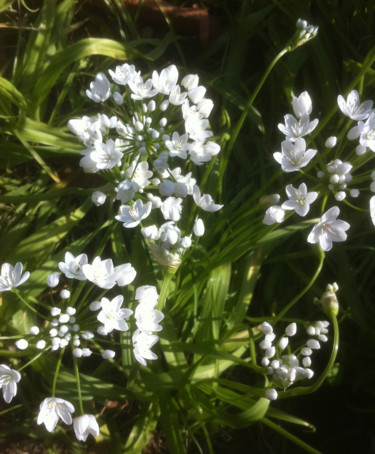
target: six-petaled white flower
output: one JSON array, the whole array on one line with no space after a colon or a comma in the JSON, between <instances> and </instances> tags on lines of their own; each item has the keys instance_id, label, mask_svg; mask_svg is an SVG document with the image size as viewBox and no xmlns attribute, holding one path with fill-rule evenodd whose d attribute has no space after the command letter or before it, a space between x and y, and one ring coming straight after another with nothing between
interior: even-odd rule
<instances>
[{"instance_id":1,"label":"six-petaled white flower","mask_svg":"<svg viewBox=\"0 0 375 454\"><path fill-rule=\"evenodd\" d=\"M147 365L146 360L155 360L158 358L156 354L150 350L156 343L159 339L157 335L148 334L138 329L133 333L132 339L133 345L133 350L136 360L141 364L145 366Z\"/></svg>"},{"instance_id":2,"label":"six-petaled white flower","mask_svg":"<svg viewBox=\"0 0 375 454\"><path fill-rule=\"evenodd\" d=\"M129 328L126 322L125 323L125 318L129 317L133 312L132 310L125 308L121 308L124 299L122 295L119 295L114 298L110 300L104 297L101 300L101 310L96 318L104 325L104 332L107 334L114 330L123 331L127 331Z\"/></svg>"},{"instance_id":3,"label":"six-petaled white flower","mask_svg":"<svg viewBox=\"0 0 375 454\"><path fill-rule=\"evenodd\" d=\"M0 389L2 389L3 397L6 403L10 403L15 396L17 392L17 383L21 380L21 376L19 372L1 363L0 368Z\"/></svg>"},{"instance_id":4,"label":"six-petaled white flower","mask_svg":"<svg viewBox=\"0 0 375 454\"><path fill-rule=\"evenodd\" d=\"M342 242L346 240L347 236L346 231L351 227L347 222L337 219L340 212L339 207L334 206L324 213L319 222L314 226L307 239L309 243L319 243L321 247L324 251L329 251L332 247L332 242Z\"/></svg>"},{"instance_id":5,"label":"six-petaled white flower","mask_svg":"<svg viewBox=\"0 0 375 454\"><path fill-rule=\"evenodd\" d=\"M1 268L0 281L0 292L9 291L21 285L26 282L30 275L28 271L22 275L23 266L21 262L18 262L14 267L8 263L4 263Z\"/></svg>"},{"instance_id":6,"label":"six-petaled white flower","mask_svg":"<svg viewBox=\"0 0 375 454\"><path fill-rule=\"evenodd\" d=\"M71 413L75 412L74 406L69 402L63 399L55 397L50 397L43 400L43 401L40 405L40 409L37 420L38 425L44 423L46 428L48 432L52 432L55 428L59 419L61 419L64 423L68 425L72 424L72 418Z\"/></svg>"},{"instance_id":7,"label":"six-petaled white flower","mask_svg":"<svg viewBox=\"0 0 375 454\"><path fill-rule=\"evenodd\" d=\"M361 121L367 119L372 112L373 112L372 107L373 103L370 99L360 104L359 101L359 95L356 90L352 90L348 95L346 101L342 95L338 96L337 100L339 107L343 114L354 120Z\"/></svg>"},{"instance_id":8,"label":"six-petaled white flower","mask_svg":"<svg viewBox=\"0 0 375 454\"><path fill-rule=\"evenodd\" d=\"M142 199L137 199L132 206L128 205L121 205L119 209L119 214L115 216L115 220L116 219L124 224L122 225L127 228L133 228L140 224L141 221L149 216L152 208L152 202L148 202L143 205Z\"/></svg>"},{"instance_id":9,"label":"six-petaled white flower","mask_svg":"<svg viewBox=\"0 0 375 454\"><path fill-rule=\"evenodd\" d=\"M297 171L303 167L307 166L311 160L316 154L318 150L310 149L306 150L306 141L302 138L298 138L294 142L287 140L282 142L281 147L281 152L275 152L273 155L274 159L280 164L283 171L286 172L292 172Z\"/></svg>"},{"instance_id":10,"label":"six-petaled white flower","mask_svg":"<svg viewBox=\"0 0 375 454\"><path fill-rule=\"evenodd\" d=\"M317 199L318 193L313 191L314 192L307 192L307 187L305 183L302 183L298 189L293 187L292 185L286 185L286 192L289 199L281 205L284 210L295 210L296 213L301 216L305 216L308 212L311 204Z\"/></svg>"}]
</instances>

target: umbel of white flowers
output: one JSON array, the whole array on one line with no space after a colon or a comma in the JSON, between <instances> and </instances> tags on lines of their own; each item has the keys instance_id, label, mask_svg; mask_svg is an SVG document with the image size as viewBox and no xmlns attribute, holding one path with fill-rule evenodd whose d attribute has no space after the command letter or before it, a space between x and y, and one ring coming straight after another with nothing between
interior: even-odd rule
<instances>
[{"instance_id":1,"label":"umbel of white flowers","mask_svg":"<svg viewBox=\"0 0 375 454\"><path fill-rule=\"evenodd\" d=\"M193 205L204 212L215 212L223 206L216 204L208 193L202 195L194 174L194 167L204 165L219 153L220 147L214 140L208 119L213 107L213 101L205 97L206 88L199 84L199 76L190 74L186 76L179 82L179 75L176 65L171 65L159 72L154 70L150 78L146 78L133 66L126 63L109 70L111 82L104 73L99 73L86 92L87 96L103 109L107 103L115 107L116 114L109 117L104 113L69 120L68 127L85 146L80 163L85 172L94 173L100 172L109 184L93 193L92 200L98 206L103 204L108 197L119 205L115 219L128 229L140 226L142 234L147 240L156 259L163 265L173 269L178 267L182 254L192 245L192 235L198 237L204 235L204 226L201 215L197 214L193 228L184 221L184 213L190 213Z\"/></svg>"},{"instance_id":2,"label":"umbel of white flowers","mask_svg":"<svg viewBox=\"0 0 375 454\"><path fill-rule=\"evenodd\" d=\"M29 334L14 342L19 350L26 350L31 344L40 350L50 349L55 350L61 349L70 345L74 356L79 358L90 356L103 336L105 337L116 331L124 332L129 330L129 326L125 319L133 315L133 310L123 307L124 299L122 295L115 296L111 299L103 296L100 301L93 301L89 306L90 310L98 314L88 318L86 307L81 307L79 311L73 306L69 305L70 291L64 288L60 293L62 304L51 307L50 312L51 319L48 326L44 323L42 328L35 325L30 328ZM103 259L96 257L90 265L87 255L83 253L76 257L68 251L65 255L65 260L59 263L59 269L67 279L75 279L81 281L86 281L100 288L109 290L117 286L127 286L133 282L136 272L129 262L115 267L111 259ZM148 360L154 360L158 358L151 349L159 339L156 333L162 330L160 323L164 319L164 314L156 308L159 296L154 286L145 285L137 288L135 294L135 299L138 303L134 313L135 323L137 328L132 335L134 356L139 363L146 367ZM19 381L18 372L7 370L5 365L0 382L8 400L14 395L16 388L15 384ZM8 279L7 287L18 286L20 281L24 282L26 278L21 276L22 270L22 264L18 263L16 267L18 271L11 281L8 277L13 267L5 263L2 268L5 272L2 280ZM60 277L59 273L53 272L47 278L47 285L53 289L59 285ZM113 359L116 352L107 348L102 351L103 359ZM92 333L92 328L96 325L97 334ZM27 278L30 273L24 273Z\"/></svg>"}]
</instances>

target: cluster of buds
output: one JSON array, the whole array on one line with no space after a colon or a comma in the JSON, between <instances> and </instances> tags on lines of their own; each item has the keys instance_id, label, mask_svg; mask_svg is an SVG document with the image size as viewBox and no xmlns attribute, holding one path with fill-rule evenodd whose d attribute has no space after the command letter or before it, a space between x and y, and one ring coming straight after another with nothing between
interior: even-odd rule
<instances>
[{"instance_id":1,"label":"cluster of buds","mask_svg":"<svg viewBox=\"0 0 375 454\"><path fill-rule=\"evenodd\" d=\"M108 102L112 116L100 113L95 116L69 120L68 127L85 146L80 163L85 172L101 174L109 183L99 191L92 192L92 200L97 205L104 204L107 197L118 204L118 214L114 217L127 229L139 226L157 260L163 265L173 269L177 267L183 254L192 244L192 235L198 237L204 234L203 220L198 215L193 219L188 219L194 205L203 211L212 212L219 210L222 206L214 203L210 194L202 194L193 173L194 166L202 166L219 153L221 147L213 140L208 118L213 107L212 99L205 98L206 88L199 84L198 75L187 75L178 83L179 74L175 65L171 65L160 72L153 71L151 78L144 78L134 66L125 63L109 71L112 83L104 73L99 73L86 92L89 99L102 106Z\"/></svg>"},{"instance_id":2,"label":"cluster of buds","mask_svg":"<svg viewBox=\"0 0 375 454\"><path fill-rule=\"evenodd\" d=\"M311 336L296 354L290 352L284 353L287 348L290 350L290 339L297 334L297 324L293 322L286 327L283 335L277 340L272 326L268 322L263 322L261 326L261 330L264 335L263 340L258 344L263 353L261 364L265 369L266 373L270 378L271 387L266 390L266 397L272 400L276 400L278 395L275 388L279 388L284 390L300 379L312 379L314 372L310 367L312 362L311 357L314 350L320 349L320 342L326 342L329 322L325 321L318 321L313 323L309 323L306 327L307 334Z\"/></svg>"}]
</instances>

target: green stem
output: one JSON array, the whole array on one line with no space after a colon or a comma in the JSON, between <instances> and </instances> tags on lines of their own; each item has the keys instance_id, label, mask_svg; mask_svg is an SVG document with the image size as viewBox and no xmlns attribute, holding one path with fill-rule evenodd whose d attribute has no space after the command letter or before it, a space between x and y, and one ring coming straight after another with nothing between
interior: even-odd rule
<instances>
[{"instance_id":1,"label":"green stem","mask_svg":"<svg viewBox=\"0 0 375 454\"><path fill-rule=\"evenodd\" d=\"M59 370L61 366L62 362L63 355L65 350L65 346L61 351L58 359L54 376L53 380L52 391L52 397L55 397L56 386Z\"/></svg>"},{"instance_id":2,"label":"green stem","mask_svg":"<svg viewBox=\"0 0 375 454\"><path fill-rule=\"evenodd\" d=\"M173 275L172 273L166 272L164 275L164 277L158 301L157 309L161 311L164 309L166 301L169 291L169 286L172 279Z\"/></svg>"},{"instance_id":3,"label":"green stem","mask_svg":"<svg viewBox=\"0 0 375 454\"><path fill-rule=\"evenodd\" d=\"M307 452L311 453L312 454L321 454L320 452L313 448L309 445L277 424L267 418L262 418L261 422L263 423L281 435L285 438L303 449Z\"/></svg>"},{"instance_id":4,"label":"green stem","mask_svg":"<svg viewBox=\"0 0 375 454\"><path fill-rule=\"evenodd\" d=\"M259 92L268 76L273 68L280 59L288 52L288 48L284 48L274 59L270 64L266 70L260 81L250 97L248 102L239 119L232 134L227 146L226 153L229 154L232 149L249 111Z\"/></svg>"},{"instance_id":5,"label":"green stem","mask_svg":"<svg viewBox=\"0 0 375 454\"><path fill-rule=\"evenodd\" d=\"M74 368L75 372L77 387L78 397L81 415L85 414L84 413L81 390L80 381L79 370L78 365L77 358L73 355Z\"/></svg>"},{"instance_id":6,"label":"green stem","mask_svg":"<svg viewBox=\"0 0 375 454\"><path fill-rule=\"evenodd\" d=\"M304 289L284 307L284 308L273 320L274 324L278 321L292 308L313 285L321 271L324 261L325 255L323 250L319 247L319 263L317 269L314 274L310 281Z\"/></svg>"},{"instance_id":7,"label":"green stem","mask_svg":"<svg viewBox=\"0 0 375 454\"><path fill-rule=\"evenodd\" d=\"M19 291L15 288L13 288L12 291L20 300L28 309L37 314L41 317L46 320L48 320L50 319L39 312L26 301L21 295Z\"/></svg>"},{"instance_id":8,"label":"green stem","mask_svg":"<svg viewBox=\"0 0 375 454\"><path fill-rule=\"evenodd\" d=\"M46 348L48 349L43 350L35 356L29 361L20 368L19 367L18 372L22 371L24 369L34 362L35 361L50 348Z\"/></svg>"}]
</instances>

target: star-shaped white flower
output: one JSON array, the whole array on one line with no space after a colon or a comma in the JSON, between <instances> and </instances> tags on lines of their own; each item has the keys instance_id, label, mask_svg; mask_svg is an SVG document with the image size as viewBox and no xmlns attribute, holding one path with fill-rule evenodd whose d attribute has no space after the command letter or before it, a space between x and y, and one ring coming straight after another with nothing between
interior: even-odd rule
<instances>
[{"instance_id":1,"label":"star-shaped white flower","mask_svg":"<svg viewBox=\"0 0 375 454\"><path fill-rule=\"evenodd\" d=\"M285 125L281 124L282 123L278 124L279 130L286 136L286 140L294 141L299 138L307 135L313 131L316 127L319 120L315 119L310 122L308 115L303 115L300 119L296 119L292 114L288 114L284 116Z\"/></svg>"},{"instance_id":2,"label":"star-shaped white flower","mask_svg":"<svg viewBox=\"0 0 375 454\"><path fill-rule=\"evenodd\" d=\"M307 188L305 183L302 183L298 189L293 187L292 185L286 185L286 192L289 199L281 205L284 210L295 210L296 213L301 216L305 216L308 212L310 207L310 204L314 202L318 196L318 192L307 192Z\"/></svg>"},{"instance_id":3,"label":"star-shaped white flower","mask_svg":"<svg viewBox=\"0 0 375 454\"><path fill-rule=\"evenodd\" d=\"M73 278L79 280L85 280L87 279L83 272L82 267L83 265L88 263L88 256L84 253L79 255L75 258L70 252L66 252L64 259L64 262L59 262L58 266L60 270L65 276L69 278Z\"/></svg>"},{"instance_id":4,"label":"star-shaped white flower","mask_svg":"<svg viewBox=\"0 0 375 454\"><path fill-rule=\"evenodd\" d=\"M4 263L1 267L0 282L0 292L8 291L23 284L29 278L30 274L29 272L26 272L22 275L23 266L21 262L18 262L14 267L8 263Z\"/></svg>"},{"instance_id":5,"label":"star-shaped white flower","mask_svg":"<svg viewBox=\"0 0 375 454\"><path fill-rule=\"evenodd\" d=\"M350 228L350 226L347 222L337 219L340 212L339 207L334 206L324 213L319 222L314 226L307 239L308 243L320 243L321 248L325 251L329 251L332 247L332 242L342 242L346 240L347 234L344 232Z\"/></svg>"},{"instance_id":6,"label":"star-shaped white flower","mask_svg":"<svg viewBox=\"0 0 375 454\"><path fill-rule=\"evenodd\" d=\"M119 209L119 214L114 218L123 223L124 228L133 228L140 224L142 220L149 216L152 208L152 202L147 202L144 206L141 199L137 199L132 206L126 205L121 205Z\"/></svg>"},{"instance_id":7,"label":"star-shaped white flower","mask_svg":"<svg viewBox=\"0 0 375 454\"><path fill-rule=\"evenodd\" d=\"M353 90L348 94L346 102L342 95L338 96L337 100L339 107L343 114L354 120L360 121L367 119L372 112L373 101L369 100L359 103L359 95L357 90Z\"/></svg>"},{"instance_id":8,"label":"star-shaped white flower","mask_svg":"<svg viewBox=\"0 0 375 454\"><path fill-rule=\"evenodd\" d=\"M114 267L112 260L108 259L103 260L99 257L95 257L92 264L85 264L82 266L82 270L86 278L102 289L110 289L116 285L123 286L130 284L134 279L136 275L136 272L130 264L124 264Z\"/></svg>"},{"instance_id":9,"label":"star-shaped white flower","mask_svg":"<svg viewBox=\"0 0 375 454\"><path fill-rule=\"evenodd\" d=\"M129 317L133 312L132 310L125 308L121 308L124 299L122 295L119 295L114 298L110 300L104 297L101 300L101 310L96 318L104 325L104 330L106 334L110 333L114 330L123 331L127 331L129 328L126 322L125 323L125 318Z\"/></svg>"},{"instance_id":10,"label":"star-shaped white flower","mask_svg":"<svg viewBox=\"0 0 375 454\"><path fill-rule=\"evenodd\" d=\"M69 425L72 424L72 419L71 415L75 410L73 405L69 402L63 399L55 397L51 397L43 400L43 401L40 405L40 409L39 414L37 420L37 425L44 423L47 431L52 432L55 428L58 421L60 418L65 424Z\"/></svg>"},{"instance_id":11,"label":"star-shaped white flower","mask_svg":"<svg viewBox=\"0 0 375 454\"><path fill-rule=\"evenodd\" d=\"M317 150L311 149L306 150L306 141L302 138L298 138L293 142L288 140L281 142L281 152L275 152L273 155L274 159L280 164L283 171L286 172L292 172L297 171L308 164L317 152Z\"/></svg>"},{"instance_id":12,"label":"star-shaped white flower","mask_svg":"<svg viewBox=\"0 0 375 454\"><path fill-rule=\"evenodd\" d=\"M107 100L110 96L110 83L108 79L103 72L96 75L95 81L90 83L90 90L86 90L86 95L95 102L99 103Z\"/></svg>"},{"instance_id":13,"label":"star-shaped white flower","mask_svg":"<svg viewBox=\"0 0 375 454\"><path fill-rule=\"evenodd\" d=\"M145 333L138 329L134 333L132 337L133 345L134 349L133 350L136 360L142 365L146 366L147 364L146 360L155 360L158 358L156 354L151 351L151 349L159 339L159 337L155 335Z\"/></svg>"},{"instance_id":14,"label":"star-shaped white flower","mask_svg":"<svg viewBox=\"0 0 375 454\"><path fill-rule=\"evenodd\" d=\"M111 169L121 162L122 156L123 158L123 153L116 149L116 144L111 138L105 143L100 142L96 143L95 148L90 154L90 159L95 163L98 170Z\"/></svg>"},{"instance_id":15,"label":"star-shaped white flower","mask_svg":"<svg viewBox=\"0 0 375 454\"><path fill-rule=\"evenodd\" d=\"M17 392L17 383L21 380L21 376L19 372L1 363L0 368L0 389L2 389L3 397L6 403L10 403L15 396Z\"/></svg>"}]
</instances>

